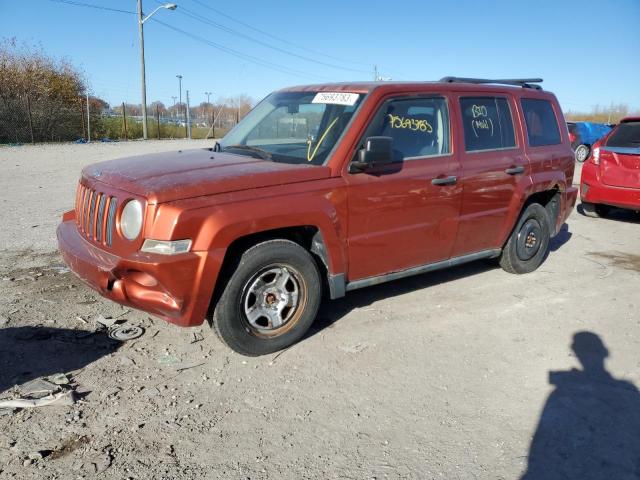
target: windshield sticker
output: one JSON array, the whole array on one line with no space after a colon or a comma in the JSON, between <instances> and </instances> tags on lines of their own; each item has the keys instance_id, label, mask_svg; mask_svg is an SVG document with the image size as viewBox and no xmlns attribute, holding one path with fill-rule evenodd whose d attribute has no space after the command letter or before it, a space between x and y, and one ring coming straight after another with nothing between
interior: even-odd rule
<instances>
[{"instance_id":1,"label":"windshield sticker","mask_svg":"<svg viewBox=\"0 0 640 480\"><path fill-rule=\"evenodd\" d=\"M335 104L340 105L353 106L359 98L359 94L354 93L338 92L318 92L313 99L311 103L328 104Z\"/></svg>"},{"instance_id":2,"label":"windshield sticker","mask_svg":"<svg viewBox=\"0 0 640 480\"><path fill-rule=\"evenodd\" d=\"M426 119L407 118L392 114L388 114L390 125L392 129L408 129L414 131L418 131L428 133L432 133L433 129Z\"/></svg>"}]
</instances>

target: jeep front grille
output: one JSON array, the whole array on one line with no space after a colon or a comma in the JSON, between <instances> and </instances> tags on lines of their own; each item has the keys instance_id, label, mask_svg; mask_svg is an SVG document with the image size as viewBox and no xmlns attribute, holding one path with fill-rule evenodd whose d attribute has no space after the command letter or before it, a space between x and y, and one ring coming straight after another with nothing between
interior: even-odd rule
<instances>
[{"instance_id":1,"label":"jeep front grille","mask_svg":"<svg viewBox=\"0 0 640 480\"><path fill-rule=\"evenodd\" d=\"M95 190L88 188L79 183L77 191L75 208L76 216L76 220L79 230L89 239L111 247L113 236L113 231L115 227L115 216L117 208L117 198Z\"/></svg>"}]
</instances>

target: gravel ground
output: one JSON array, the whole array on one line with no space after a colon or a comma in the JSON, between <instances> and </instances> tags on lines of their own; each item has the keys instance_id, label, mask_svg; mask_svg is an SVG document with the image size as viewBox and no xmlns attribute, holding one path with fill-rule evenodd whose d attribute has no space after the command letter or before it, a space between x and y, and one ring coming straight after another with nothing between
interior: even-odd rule
<instances>
[{"instance_id":1,"label":"gravel ground","mask_svg":"<svg viewBox=\"0 0 640 480\"><path fill-rule=\"evenodd\" d=\"M350 293L345 299L324 303L317 323L304 341L281 353L258 358L242 358L219 343L208 327L181 329L101 299L66 270L56 250L55 228L63 211L71 208L80 168L87 163L138 153L205 146L205 142L153 141L124 143L0 148L2 228L0 232L0 399L17 398L29 380L65 372L79 401L73 405L0 412L0 478L88 478L141 479L240 478L244 479L371 478L516 479L528 471L526 479L640 478L640 296L640 215L616 210L610 219L590 219L575 211L553 244L551 254L539 270L526 276L511 276L489 263L481 262ZM147 332L139 339L120 343L95 330L99 315L144 326Z\"/></svg>"}]
</instances>

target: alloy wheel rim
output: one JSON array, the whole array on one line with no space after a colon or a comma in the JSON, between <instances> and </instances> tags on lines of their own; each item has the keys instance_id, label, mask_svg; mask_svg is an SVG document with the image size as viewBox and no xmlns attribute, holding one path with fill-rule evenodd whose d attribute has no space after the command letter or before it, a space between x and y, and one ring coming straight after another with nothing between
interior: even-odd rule
<instances>
[{"instance_id":1,"label":"alloy wheel rim","mask_svg":"<svg viewBox=\"0 0 640 480\"><path fill-rule=\"evenodd\" d=\"M584 162L585 159L586 161L587 154L587 150L584 148L579 148L578 151L577 155L579 163L580 162Z\"/></svg>"}]
</instances>

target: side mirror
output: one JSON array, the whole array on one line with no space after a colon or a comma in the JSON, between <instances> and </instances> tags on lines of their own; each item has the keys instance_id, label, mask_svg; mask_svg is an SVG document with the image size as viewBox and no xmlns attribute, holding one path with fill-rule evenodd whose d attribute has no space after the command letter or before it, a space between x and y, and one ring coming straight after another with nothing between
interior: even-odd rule
<instances>
[{"instance_id":1,"label":"side mirror","mask_svg":"<svg viewBox=\"0 0 640 480\"><path fill-rule=\"evenodd\" d=\"M364 148L359 150L357 156L357 160L352 162L349 170L353 172L362 171L380 165L389 164L393 162L393 151L392 147L393 137L373 136L366 139Z\"/></svg>"},{"instance_id":2,"label":"side mirror","mask_svg":"<svg viewBox=\"0 0 640 480\"><path fill-rule=\"evenodd\" d=\"M214 145L213 150L215 152L220 152L222 149L220 143L216 141Z\"/></svg>"}]
</instances>

